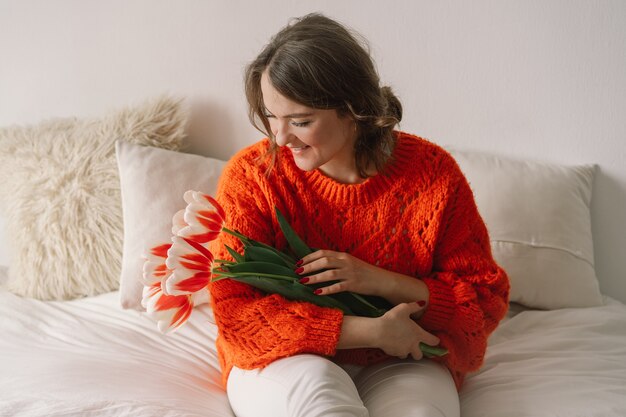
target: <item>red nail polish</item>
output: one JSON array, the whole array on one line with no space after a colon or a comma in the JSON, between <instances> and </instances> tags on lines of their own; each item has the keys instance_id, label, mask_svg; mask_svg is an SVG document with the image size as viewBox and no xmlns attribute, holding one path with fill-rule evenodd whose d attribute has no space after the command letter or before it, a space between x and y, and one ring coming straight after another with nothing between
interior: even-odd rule
<instances>
[{"instance_id":1,"label":"red nail polish","mask_svg":"<svg viewBox=\"0 0 626 417\"><path fill-rule=\"evenodd\" d=\"M417 300L417 304L421 307L424 307L426 305L426 301L422 300L418 301Z\"/></svg>"},{"instance_id":2,"label":"red nail polish","mask_svg":"<svg viewBox=\"0 0 626 417\"><path fill-rule=\"evenodd\" d=\"M298 281L302 284L304 284L308 282L309 280L308 276L303 278Z\"/></svg>"},{"instance_id":3,"label":"red nail polish","mask_svg":"<svg viewBox=\"0 0 626 417\"><path fill-rule=\"evenodd\" d=\"M319 295L323 292L322 291L321 289L316 289L314 292L314 294Z\"/></svg>"},{"instance_id":4,"label":"red nail polish","mask_svg":"<svg viewBox=\"0 0 626 417\"><path fill-rule=\"evenodd\" d=\"M295 265L296 266L301 266L303 264L303 260L298 260Z\"/></svg>"},{"instance_id":5,"label":"red nail polish","mask_svg":"<svg viewBox=\"0 0 626 417\"><path fill-rule=\"evenodd\" d=\"M295 273L299 274L303 272L304 271L303 267L300 267L296 269L295 272Z\"/></svg>"}]
</instances>

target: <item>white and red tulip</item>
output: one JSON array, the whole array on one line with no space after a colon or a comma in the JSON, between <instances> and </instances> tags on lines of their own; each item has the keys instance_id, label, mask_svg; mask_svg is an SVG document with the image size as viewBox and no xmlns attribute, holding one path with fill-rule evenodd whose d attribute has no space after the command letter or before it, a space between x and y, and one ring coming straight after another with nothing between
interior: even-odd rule
<instances>
[{"instance_id":1,"label":"white and red tulip","mask_svg":"<svg viewBox=\"0 0 626 417\"><path fill-rule=\"evenodd\" d=\"M177 236L172 237L172 244L167 253L167 258L165 262L167 269L173 272L164 281L165 285L163 288L165 294L172 295L192 294L205 288L209 285L211 278L211 269L213 261L213 256L210 251L200 244L190 239Z\"/></svg>"},{"instance_id":2,"label":"white and red tulip","mask_svg":"<svg viewBox=\"0 0 626 417\"><path fill-rule=\"evenodd\" d=\"M184 222L188 225L179 229L177 235L195 242L204 244L217 238L222 229L225 219L225 212L215 199L205 194L191 190L184 193L184 199L187 203L184 214Z\"/></svg>"},{"instance_id":3,"label":"white and red tulip","mask_svg":"<svg viewBox=\"0 0 626 417\"><path fill-rule=\"evenodd\" d=\"M155 246L145 256L142 281L144 285L142 304L146 309L147 313L157 321L159 330L166 333L179 327L186 322L192 312L195 300L207 298L205 292L210 282L213 257L206 244L217 238L222 229L226 214L214 198L196 191L187 191L183 197L188 206L174 215L172 221L172 243Z\"/></svg>"}]
</instances>

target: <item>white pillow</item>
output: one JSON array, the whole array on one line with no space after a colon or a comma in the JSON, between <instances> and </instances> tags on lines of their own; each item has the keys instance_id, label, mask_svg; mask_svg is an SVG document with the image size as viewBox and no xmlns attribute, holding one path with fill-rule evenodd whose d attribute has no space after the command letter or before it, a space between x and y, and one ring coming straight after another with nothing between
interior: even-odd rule
<instances>
[{"instance_id":1,"label":"white pillow","mask_svg":"<svg viewBox=\"0 0 626 417\"><path fill-rule=\"evenodd\" d=\"M8 267L4 266L5 265L0 265L0 290L4 290L5 288L6 283L8 275Z\"/></svg>"},{"instance_id":2,"label":"white pillow","mask_svg":"<svg viewBox=\"0 0 626 417\"><path fill-rule=\"evenodd\" d=\"M190 154L175 152L152 147L139 146L118 140L115 145L121 184L124 232L122 269L120 283L120 300L123 307L142 310L141 302L143 286L141 282L144 260L141 255L156 244L171 243L172 216L179 210L185 208L186 204L183 198L184 192L190 189L198 190L210 195L216 195L217 183L225 162L217 159Z\"/></svg>"},{"instance_id":3,"label":"white pillow","mask_svg":"<svg viewBox=\"0 0 626 417\"><path fill-rule=\"evenodd\" d=\"M510 159L482 153L453 150L452 154L465 174L474 192L477 205L489 231L494 258L508 273L511 284L511 300L533 308L550 309L596 306L603 304L598 281L595 274L590 209L592 186L595 169L594 165L568 166Z\"/></svg>"}]
</instances>

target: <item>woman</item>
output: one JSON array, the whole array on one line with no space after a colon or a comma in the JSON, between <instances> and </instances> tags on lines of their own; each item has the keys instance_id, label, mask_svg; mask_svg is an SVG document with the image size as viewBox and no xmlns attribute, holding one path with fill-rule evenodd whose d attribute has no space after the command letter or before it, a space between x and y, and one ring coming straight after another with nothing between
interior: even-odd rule
<instances>
[{"instance_id":1,"label":"woman","mask_svg":"<svg viewBox=\"0 0 626 417\"><path fill-rule=\"evenodd\" d=\"M488 337L507 310L509 286L507 276L492 259L486 228L478 213L468 184L450 154L426 140L394 130L401 118L402 106L389 87L382 87L369 54L342 25L317 13L297 20L280 31L246 69L246 91L252 122L269 137L239 152L230 161L220 181L217 199L227 213L227 227L281 249L287 246L273 213L277 206L309 247L322 248L298 261L297 270L305 284L329 283L315 292L321 297L342 291L381 296L395 306L380 318L345 316L338 310L285 299L227 279L211 284L211 301L219 330L218 349L231 406L238 416L459 416L458 393L465 374L481 366ZM228 258L224 244L240 249L236 240L223 232L210 248L217 258ZM419 343L445 346L450 352L440 359L423 359Z\"/></svg>"}]
</instances>

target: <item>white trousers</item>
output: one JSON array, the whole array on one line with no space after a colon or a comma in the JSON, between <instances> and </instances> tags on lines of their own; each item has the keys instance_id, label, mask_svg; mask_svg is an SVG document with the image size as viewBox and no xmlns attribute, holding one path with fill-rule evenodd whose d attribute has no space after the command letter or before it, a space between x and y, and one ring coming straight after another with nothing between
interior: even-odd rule
<instances>
[{"instance_id":1,"label":"white trousers","mask_svg":"<svg viewBox=\"0 0 626 417\"><path fill-rule=\"evenodd\" d=\"M232 408L237 417L368 417L460 417L459 397L450 373L445 367L427 359L418 361L397 359L366 367L346 366L342 367L323 357L309 354L302 354L278 360L262 369L244 370L234 367L230 374L227 385L228 397Z\"/></svg>"}]
</instances>

